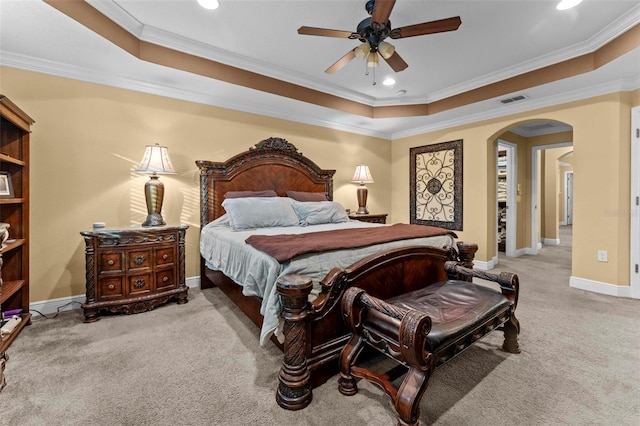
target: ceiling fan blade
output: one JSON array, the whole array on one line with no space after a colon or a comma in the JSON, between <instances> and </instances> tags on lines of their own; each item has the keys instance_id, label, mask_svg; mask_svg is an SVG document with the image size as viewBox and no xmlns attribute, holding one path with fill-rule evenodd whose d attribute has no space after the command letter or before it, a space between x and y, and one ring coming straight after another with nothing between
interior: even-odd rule
<instances>
[{"instance_id":1,"label":"ceiling fan blade","mask_svg":"<svg viewBox=\"0 0 640 426\"><path fill-rule=\"evenodd\" d=\"M376 0L372 14L371 21L372 25L375 23L380 23L384 27L390 15L395 3L395 0Z\"/></svg>"},{"instance_id":2,"label":"ceiling fan blade","mask_svg":"<svg viewBox=\"0 0 640 426\"><path fill-rule=\"evenodd\" d=\"M303 26L298 29L298 34L304 35L323 36L327 37L348 38L353 38L353 32L349 31L338 30L319 28Z\"/></svg>"},{"instance_id":3,"label":"ceiling fan blade","mask_svg":"<svg viewBox=\"0 0 640 426\"><path fill-rule=\"evenodd\" d=\"M402 71L408 67L408 64L402 59L398 53L394 51L394 52L388 59L383 57L385 60L389 65L395 72L399 72Z\"/></svg>"},{"instance_id":4,"label":"ceiling fan blade","mask_svg":"<svg viewBox=\"0 0 640 426\"><path fill-rule=\"evenodd\" d=\"M342 58L341 58L336 62L324 71L326 72L325 73L331 74L337 71L343 67L349 62L353 59L355 58L355 49L348 51Z\"/></svg>"},{"instance_id":5,"label":"ceiling fan blade","mask_svg":"<svg viewBox=\"0 0 640 426\"><path fill-rule=\"evenodd\" d=\"M393 39L403 38L452 31L457 30L461 24L461 20L459 16L455 17L407 26L394 29L391 31L390 36Z\"/></svg>"}]
</instances>

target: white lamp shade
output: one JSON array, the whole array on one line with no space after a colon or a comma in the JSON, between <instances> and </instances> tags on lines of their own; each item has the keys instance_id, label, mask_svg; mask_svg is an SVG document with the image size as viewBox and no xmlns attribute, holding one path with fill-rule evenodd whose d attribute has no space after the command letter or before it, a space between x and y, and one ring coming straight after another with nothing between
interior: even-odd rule
<instances>
[{"instance_id":1,"label":"white lamp shade","mask_svg":"<svg viewBox=\"0 0 640 426\"><path fill-rule=\"evenodd\" d=\"M391 44L387 42L381 42L378 47L378 50L381 55L384 59L388 59L393 55L395 51L395 47Z\"/></svg>"},{"instance_id":2,"label":"white lamp shade","mask_svg":"<svg viewBox=\"0 0 640 426\"><path fill-rule=\"evenodd\" d=\"M168 151L166 147L156 144L147 146L142 160L135 170L136 172L145 173L168 174L174 174L176 173L168 157Z\"/></svg>"},{"instance_id":3,"label":"white lamp shade","mask_svg":"<svg viewBox=\"0 0 640 426\"><path fill-rule=\"evenodd\" d=\"M377 52L370 52L368 56L367 57L367 65L369 68L373 68L378 67L379 63L379 57Z\"/></svg>"},{"instance_id":4,"label":"white lamp shade","mask_svg":"<svg viewBox=\"0 0 640 426\"><path fill-rule=\"evenodd\" d=\"M369 169L366 165L362 164L362 165L357 166L353 177L351 182L362 183L374 183L372 176Z\"/></svg>"},{"instance_id":5,"label":"white lamp shade","mask_svg":"<svg viewBox=\"0 0 640 426\"><path fill-rule=\"evenodd\" d=\"M358 46L354 49L355 56L359 59L363 59L370 51L371 46L368 42L364 42Z\"/></svg>"}]
</instances>

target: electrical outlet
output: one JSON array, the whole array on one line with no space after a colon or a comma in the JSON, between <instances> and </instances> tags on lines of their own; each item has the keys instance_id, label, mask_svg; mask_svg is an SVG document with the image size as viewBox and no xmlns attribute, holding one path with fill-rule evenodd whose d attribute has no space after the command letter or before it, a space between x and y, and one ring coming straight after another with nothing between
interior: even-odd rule
<instances>
[{"instance_id":1,"label":"electrical outlet","mask_svg":"<svg viewBox=\"0 0 640 426\"><path fill-rule=\"evenodd\" d=\"M608 262L608 252L604 250L598 250L597 253L597 257L598 261L603 262Z\"/></svg>"}]
</instances>

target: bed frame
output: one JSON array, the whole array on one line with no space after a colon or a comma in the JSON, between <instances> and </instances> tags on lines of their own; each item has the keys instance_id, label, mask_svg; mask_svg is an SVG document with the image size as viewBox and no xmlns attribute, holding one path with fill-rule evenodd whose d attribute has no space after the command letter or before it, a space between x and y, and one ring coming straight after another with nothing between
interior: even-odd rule
<instances>
[{"instance_id":1,"label":"bed frame","mask_svg":"<svg viewBox=\"0 0 640 426\"><path fill-rule=\"evenodd\" d=\"M350 338L349 331L344 324L340 311L341 296L348 287L356 285L376 297L388 297L389 282L366 279L367 274L356 273L358 279L353 278L345 279L344 270L334 269L321 283L322 287L321 294L311 303L307 302L312 287L310 279L299 275L291 275L281 278L277 284L283 307L284 327L284 344L280 344L274 336L271 340L285 352L276 397L279 405L285 409L294 410L304 408L311 402L312 394L311 389L318 386L337 373L339 353ZM257 143L254 147L223 162L196 161L200 174L201 216L201 227L226 213L221 205L227 191L256 191L272 189L280 196L286 196L286 191L325 192L329 200L333 200L333 176L336 170L324 170L300 153L295 146L281 138L273 137ZM261 300L256 297L247 297L242 294L242 287L220 272L208 269L201 258L201 288L219 287L259 328L263 324L260 310ZM457 242L458 250L451 248L447 250L435 249L442 256L471 268L477 245L468 243Z\"/></svg>"}]
</instances>

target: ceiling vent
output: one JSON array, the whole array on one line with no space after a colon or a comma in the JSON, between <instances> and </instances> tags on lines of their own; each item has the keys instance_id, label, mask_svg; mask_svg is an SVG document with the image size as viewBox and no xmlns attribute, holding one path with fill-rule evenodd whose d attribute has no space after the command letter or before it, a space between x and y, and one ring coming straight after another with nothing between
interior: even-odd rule
<instances>
[{"instance_id":1,"label":"ceiling vent","mask_svg":"<svg viewBox=\"0 0 640 426\"><path fill-rule=\"evenodd\" d=\"M505 98L498 101L503 104L507 104L527 99L527 96L525 95L517 95L509 98Z\"/></svg>"}]
</instances>

